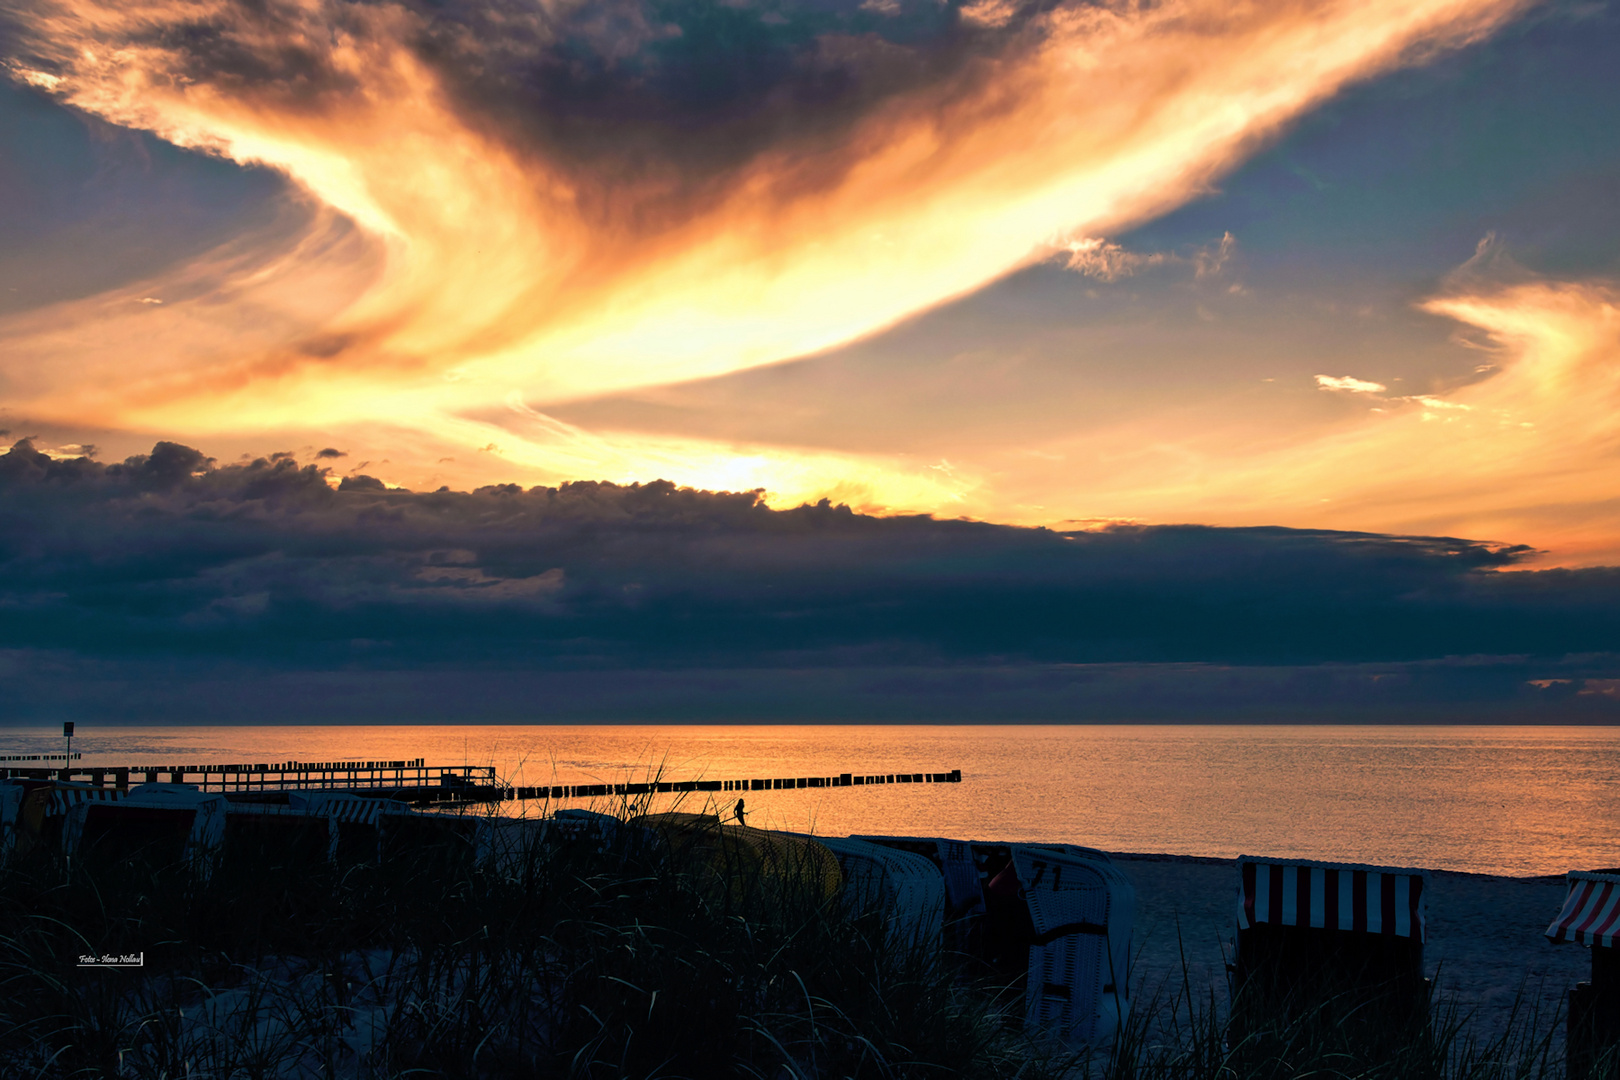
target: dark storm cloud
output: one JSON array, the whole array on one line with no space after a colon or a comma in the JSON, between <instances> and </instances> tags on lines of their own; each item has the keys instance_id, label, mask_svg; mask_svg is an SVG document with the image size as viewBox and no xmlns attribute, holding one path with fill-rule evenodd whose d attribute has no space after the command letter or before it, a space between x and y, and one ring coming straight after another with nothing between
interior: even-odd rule
<instances>
[{"instance_id":1,"label":"dark storm cloud","mask_svg":"<svg viewBox=\"0 0 1620 1080\"><path fill-rule=\"evenodd\" d=\"M355 475L334 490L321 469L284 456L224 467L172 442L118 464L52 459L22 441L0 460L0 646L69 649L112 655L174 650L311 662L361 643L368 663L455 658L502 665L573 666L1186 661L1257 664L1408 661L1469 654L1552 656L1620 649L1620 571L1511 571L1524 552L1466 541L1288 530L1146 527L1071 534L923 517L873 518L827 504L772 511L756 495L685 490L663 482L407 493Z\"/></svg>"},{"instance_id":2,"label":"dark storm cloud","mask_svg":"<svg viewBox=\"0 0 1620 1080\"><path fill-rule=\"evenodd\" d=\"M825 504L772 511L755 494L599 483L412 493L357 475L332 488L325 469L283 455L225 467L173 442L117 464L45 456L24 440L0 458L0 674L11 719L71 714L157 718L410 717L1138 719L1605 717L1614 712L1620 632L1620 571L1515 571L1524 550L1446 539L1287 530L1161 526L1069 533L920 517L874 518Z\"/></svg>"},{"instance_id":3,"label":"dark storm cloud","mask_svg":"<svg viewBox=\"0 0 1620 1080\"><path fill-rule=\"evenodd\" d=\"M601 5L448 5L424 16L416 46L452 88L465 113L497 126L510 142L539 149L547 160L589 165L596 176L696 184L765 150L810 149L896 95L973 77L974 63L1005 51L1035 10L1034 4L994 32L964 24L956 3L916 0L879 5L850 1L727 3L716 0L619 0Z\"/></svg>"},{"instance_id":4,"label":"dark storm cloud","mask_svg":"<svg viewBox=\"0 0 1620 1080\"><path fill-rule=\"evenodd\" d=\"M812 150L898 95L960 83L963 92L992 74L984 63L1016 51L1045 4L1008 5L993 28L962 19L959 2L828 0L605 0L599 3L534 3L527 0L290 3L283 0L196 7L186 18L170 12L129 33L120 45L164 54L171 77L291 114L320 113L361 92L352 53L386 38L399 39L447 91L463 122L556 169L588 170L598 198L614 182L660 186L689 194L764 150ZM46 73L62 66L53 41L31 35L24 20L15 19L0 31L17 62ZM814 174L796 178L814 186Z\"/></svg>"}]
</instances>

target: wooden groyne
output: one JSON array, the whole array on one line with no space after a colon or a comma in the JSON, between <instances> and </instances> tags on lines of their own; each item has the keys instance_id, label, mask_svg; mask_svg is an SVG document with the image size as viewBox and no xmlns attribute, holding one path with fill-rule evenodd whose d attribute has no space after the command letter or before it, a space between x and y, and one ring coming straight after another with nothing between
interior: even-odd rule
<instances>
[{"instance_id":1,"label":"wooden groyne","mask_svg":"<svg viewBox=\"0 0 1620 1080\"><path fill-rule=\"evenodd\" d=\"M857 787L891 784L960 783L962 778L960 769L946 772L878 774L842 774L822 777L759 778L724 780L653 781L641 783L565 785L518 787L510 797L518 799L547 799L554 800L692 792L737 793L805 789Z\"/></svg>"}]
</instances>

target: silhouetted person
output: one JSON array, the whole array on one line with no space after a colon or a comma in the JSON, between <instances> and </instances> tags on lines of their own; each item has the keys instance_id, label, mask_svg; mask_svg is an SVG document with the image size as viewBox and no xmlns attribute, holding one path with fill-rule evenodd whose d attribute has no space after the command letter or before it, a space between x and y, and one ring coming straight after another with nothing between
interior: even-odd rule
<instances>
[{"instance_id":1,"label":"silhouetted person","mask_svg":"<svg viewBox=\"0 0 1620 1080\"><path fill-rule=\"evenodd\" d=\"M746 825L745 814L745 799L739 798L736 803L733 813L739 825Z\"/></svg>"},{"instance_id":2,"label":"silhouetted person","mask_svg":"<svg viewBox=\"0 0 1620 1080\"><path fill-rule=\"evenodd\" d=\"M1022 999L1029 965L1029 948L1036 938L1034 926L1015 866L1010 859L1003 868L990 879L983 891L985 905L983 946L985 959L999 975L1007 980L1010 998Z\"/></svg>"}]
</instances>

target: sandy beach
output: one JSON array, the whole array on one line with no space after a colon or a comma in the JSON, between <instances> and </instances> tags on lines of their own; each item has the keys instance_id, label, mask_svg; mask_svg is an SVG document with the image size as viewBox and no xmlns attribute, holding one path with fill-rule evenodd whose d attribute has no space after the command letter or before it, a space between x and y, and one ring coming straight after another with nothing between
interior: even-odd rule
<instances>
[{"instance_id":1,"label":"sandy beach","mask_svg":"<svg viewBox=\"0 0 1620 1080\"><path fill-rule=\"evenodd\" d=\"M1566 891L1562 876L1518 878L1431 870L1427 910L1426 969L1438 979L1437 994L1471 1012L1475 1035L1487 1036L1503 1029L1520 992L1547 1017L1574 983L1589 977L1590 959L1587 949L1573 944L1552 945L1542 934L1560 909ZM1233 860L1119 853L1113 857L1137 886L1138 905L1135 942L1138 953L1133 988L1138 995L1178 991L1182 977L1182 948L1195 993L1214 991L1216 1004L1224 1008L1227 997L1224 964L1232 949L1237 879Z\"/></svg>"}]
</instances>

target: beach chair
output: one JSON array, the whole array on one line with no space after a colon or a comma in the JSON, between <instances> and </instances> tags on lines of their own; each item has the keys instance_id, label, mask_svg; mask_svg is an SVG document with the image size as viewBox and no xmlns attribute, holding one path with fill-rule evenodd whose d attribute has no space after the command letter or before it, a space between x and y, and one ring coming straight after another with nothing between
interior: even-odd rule
<instances>
[{"instance_id":1,"label":"beach chair","mask_svg":"<svg viewBox=\"0 0 1620 1080\"><path fill-rule=\"evenodd\" d=\"M1235 1048L1269 1030L1286 1030L1310 1022L1355 1046L1405 1038L1426 1024L1430 985L1423 972L1427 874L1423 870L1242 856L1239 860L1236 950L1231 966L1232 1015L1227 1035Z\"/></svg>"},{"instance_id":2,"label":"beach chair","mask_svg":"<svg viewBox=\"0 0 1620 1080\"><path fill-rule=\"evenodd\" d=\"M33 852L52 853L61 852L66 812L72 804L54 797L58 787L75 787L88 789L88 785L69 785L47 780L12 780L6 784L17 804L9 823L8 859L15 860L30 856Z\"/></svg>"},{"instance_id":3,"label":"beach chair","mask_svg":"<svg viewBox=\"0 0 1620 1080\"><path fill-rule=\"evenodd\" d=\"M8 865L16 848L21 824L21 808L26 791L23 785L6 781L0 781L0 865Z\"/></svg>"},{"instance_id":4,"label":"beach chair","mask_svg":"<svg viewBox=\"0 0 1620 1080\"><path fill-rule=\"evenodd\" d=\"M947 945L959 952L973 952L970 935L976 932L979 917L986 911L980 873L970 842L938 838L875 836L852 836L851 839L872 843L887 849L913 854L929 860L941 877L945 895L945 933Z\"/></svg>"},{"instance_id":5,"label":"beach chair","mask_svg":"<svg viewBox=\"0 0 1620 1080\"><path fill-rule=\"evenodd\" d=\"M65 810L62 843L64 854L102 863L141 863L156 868L183 866L205 878L211 874L223 844L228 801L220 793L205 793L190 785L153 783L131 787L127 793L105 788L76 789L59 783L52 799Z\"/></svg>"},{"instance_id":6,"label":"beach chair","mask_svg":"<svg viewBox=\"0 0 1620 1080\"><path fill-rule=\"evenodd\" d=\"M392 809L384 809L376 817L382 861L403 867L407 866L438 876L463 876L472 869L476 857L477 835L481 815L450 812L415 811L388 800L367 800L391 804Z\"/></svg>"},{"instance_id":7,"label":"beach chair","mask_svg":"<svg viewBox=\"0 0 1620 1080\"><path fill-rule=\"evenodd\" d=\"M560 809L555 811L549 819L553 834L558 841L567 844L583 844L591 846L598 854L605 853L620 840L624 822L616 816L582 809Z\"/></svg>"},{"instance_id":8,"label":"beach chair","mask_svg":"<svg viewBox=\"0 0 1620 1080\"><path fill-rule=\"evenodd\" d=\"M335 818L324 809L271 803L231 801L227 807L223 860L254 873L310 867L321 863L336 861L340 829Z\"/></svg>"},{"instance_id":9,"label":"beach chair","mask_svg":"<svg viewBox=\"0 0 1620 1080\"><path fill-rule=\"evenodd\" d=\"M812 837L834 854L842 873L844 901L853 912L878 911L886 924L889 945L902 949L938 950L941 942L946 900L943 876L932 861L920 855L851 838Z\"/></svg>"},{"instance_id":10,"label":"beach chair","mask_svg":"<svg viewBox=\"0 0 1620 1080\"><path fill-rule=\"evenodd\" d=\"M1620 1075L1620 943L1620 867L1590 872L1572 872L1567 875L1568 892L1562 909L1545 934L1555 944L1575 942L1589 947L1592 961L1590 982L1579 982L1570 994L1567 1024L1567 1078L1581 1080L1597 1075L1599 1062L1608 1061L1606 1075Z\"/></svg>"},{"instance_id":11,"label":"beach chair","mask_svg":"<svg viewBox=\"0 0 1620 1080\"><path fill-rule=\"evenodd\" d=\"M343 792L295 792L288 794L288 806L292 811L328 818L332 829L328 858L342 865L379 863L384 855L385 828L382 821L410 815L409 807L389 799L366 798Z\"/></svg>"},{"instance_id":12,"label":"beach chair","mask_svg":"<svg viewBox=\"0 0 1620 1080\"><path fill-rule=\"evenodd\" d=\"M481 817L477 819L473 858L478 866L504 880L517 882L534 867L536 858L550 831L548 819L520 817Z\"/></svg>"},{"instance_id":13,"label":"beach chair","mask_svg":"<svg viewBox=\"0 0 1620 1080\"><path fill-rule=\"evenodd\" d=\"M1091 848L1057 844L1023 844L908 837L861 836L856 839L922 855L933 860L946 884L948 916L954 920L951 937L958 948L982 961L1005 986L1008 1006L1023 1011L1025 1030L1054 1036L1070 1046L1098 1045L1113 1038L1129 1011L1128 971L1135 912L1135 888L1105 853Z\"/></svg>"}]
</instances>

